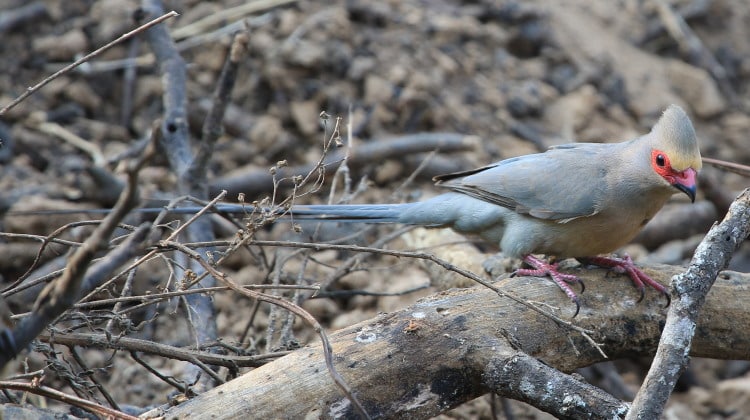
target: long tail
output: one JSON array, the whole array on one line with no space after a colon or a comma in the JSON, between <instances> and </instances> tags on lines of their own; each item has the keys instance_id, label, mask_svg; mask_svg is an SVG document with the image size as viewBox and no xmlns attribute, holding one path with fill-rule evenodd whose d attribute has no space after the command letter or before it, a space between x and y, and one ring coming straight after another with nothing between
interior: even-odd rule
<instances>
[{"instance_id":1,"label":"long tail","mask_svg":"<svg viewBox=\"0 0 750 420\"><path fill-rule=\"evenodd\" d=\"M300 220L309 220L374 223L400 223L403 211L415 203L404 203L406 204L338 205L306 205L294 206L282 215ZM18 213L12 213L17 216L25 216L45 214L51 215L60 214L104 214L109 213L111 209L92 209L86 210L69 209L65 210L47 210ZM232 214L251 214L258 210L251 205L229 204L218 204L208 211ZM203 209L203 207L193 206L170 208L169 212L173 214L194 214ZM166 209L163 207L146 207L134 209L135 212L153 214L160 213Z\"/></svg>"},{"instance_id":2,"label":"long tail","mask_svg":"<svg viewBox=\"0 0 750 420\"><path fill-rule=\"evenodd\" d=\"M414 203L406 203L404 204L381 204L361 205L357 204L345 205L305 205L293 206L288 212L284 211L283 215L300 220L309 220L376 223L399 223L402 212ZM248 205L232 204L217 204L214 208L215 212L233 214L251 214L258 209ZM170 210L171 213L180 214L193 214L199 211L203 207L181 207ZM164 210L164 208L141 208L134 211L145 213L157 213Z\"/></svg>"}]
</instances>

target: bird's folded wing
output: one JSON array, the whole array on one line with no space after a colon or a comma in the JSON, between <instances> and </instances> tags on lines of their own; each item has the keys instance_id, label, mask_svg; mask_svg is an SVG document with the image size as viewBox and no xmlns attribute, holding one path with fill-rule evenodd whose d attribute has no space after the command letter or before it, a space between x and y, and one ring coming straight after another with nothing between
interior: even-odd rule
<instances>
[{"instance_id":1,"label":"bird's folded wing","mask_svg":"<svg viewBox=\"0 0 750 420\"><path fill-rule=\"evenodd\" d=\"M538 218L563 222L576 218L594 215L600 210L598 206L606 190L606 181L607 169L606 160L602 158L608 145L585 143L579 143L555 148L543 153L512 158L478 169L436 177L437 185L443 187Z\"/></svg>"}]
</instances>

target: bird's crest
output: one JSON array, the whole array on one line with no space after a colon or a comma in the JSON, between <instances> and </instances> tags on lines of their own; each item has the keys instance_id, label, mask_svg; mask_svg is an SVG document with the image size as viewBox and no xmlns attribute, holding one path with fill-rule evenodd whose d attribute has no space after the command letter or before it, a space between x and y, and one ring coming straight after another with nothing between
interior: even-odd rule
<instances>
[{"instance_id":1,"label":"bird's crest","mask_svg":"<svg viewBox=\"0 0 750 420\"><path fill-rule=\"evenodd\" d=\"M652 130L652 135L659 141L659 145L669 156L672 167L677 171L681 171L691 167L697 171L702 168L702 162L700 152L698 146L696 133L690 119L682 108L673 104L666 109L661 117Z\"/></svg>"}]
</instances>

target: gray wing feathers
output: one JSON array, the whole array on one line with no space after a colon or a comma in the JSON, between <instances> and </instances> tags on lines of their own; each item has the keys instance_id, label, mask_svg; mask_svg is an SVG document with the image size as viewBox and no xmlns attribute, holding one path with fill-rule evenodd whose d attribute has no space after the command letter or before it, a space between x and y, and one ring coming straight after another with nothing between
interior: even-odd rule
<instances>
[{"instance_id":1,"label":"gray wing feathers","mask_svg":"<svg viewBox=\"0 0 750 420\"><path fill-rule=\"evenodd\" d=\"M613 144L576 143L556 147L544 153L523 156L503 161L460 179L449 178L445 181L439 180L438 185L486 201L508 208L517 212L542 219L562 221L595 214L599 211L598 205L606 187L605 177L607 173L608 153ZM591 182L597 178L602 182Z\"/></svg>"}]
</instances>

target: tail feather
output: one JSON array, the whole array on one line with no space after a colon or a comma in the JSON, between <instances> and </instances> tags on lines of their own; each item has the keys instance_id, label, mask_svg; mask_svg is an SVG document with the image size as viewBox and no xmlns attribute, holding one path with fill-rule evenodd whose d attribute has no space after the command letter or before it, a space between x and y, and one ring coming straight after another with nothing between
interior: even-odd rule
<instances>
[{"instance_id":1,"label":"tail feather","mask_svg":"<svg viewBox=\"0 0 750 420\"><path fill-rule=\"evenodd\" d=\"M406 203L404 204L378 204L324 205L303 205L293 206L287 211L283 209L283 215L299 220L310 220L371 223L395 223L399 222L404 209L414 204ZM251 214L257 209L249 205L221 203L214 206L214 211L222 213L235 214ZM169 210L174 214L193 214L202 209L202 207L187 206L189 207L179 207ZM164 208L141 208L136 210L142 213L157 213L164 210Z\"/></svg>"},{"instance_id":2,"label":"tail feather","mask_svg":"<svg viewBox=\"0 0 750 420\"><path fill-rule=\"evenodd\" d=\"M288 211L284 210L282 215L301 220L310 220L371 223L395 223L402 222L401 218L403 211L415 203L404 203L406 204L334 205L306 205L294 206ZM22 213L9 213L22 216L37 215L84 214L108 214L112 209L65 209L63 210L52 210L26 211ZM250 205L220 203L208 211L231 214L250 214L258 210ZM173 214L194 214L200 211L204 207L194 206L172 208L168 211ZM133 210L139 213L155 214L165 211L165 207L144 207Z\"/></svg>"},{"instance_id":3,"label":"tail feather","mask_svg":"<svg viewBox=\"0 0 750 420\"><path fill-rule=\"evenodd\" d=\"M381 223L398 223L404 209L412 204L410 203L405 204L380 204L360 205L356 204L346 205L309 205L293 206L290 210L290 216L294 219L348 222Z\"/></svg>"}]
</instances>

